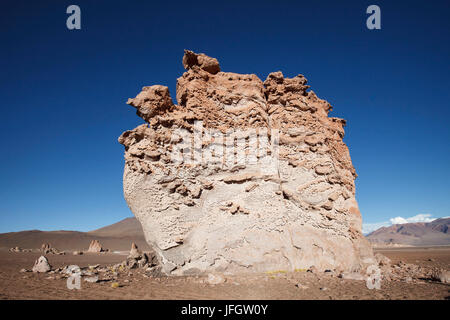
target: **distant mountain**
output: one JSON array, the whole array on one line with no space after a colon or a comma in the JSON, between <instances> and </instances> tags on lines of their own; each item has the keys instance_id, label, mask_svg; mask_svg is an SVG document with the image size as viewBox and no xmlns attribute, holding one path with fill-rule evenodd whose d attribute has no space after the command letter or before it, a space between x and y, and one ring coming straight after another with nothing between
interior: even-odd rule
<instances>
[{"instance_id":1,"label":"distant mountain","mask_svg":"<svg viewBox=\"0 0 450 320\"><path fill-rule=\"evenodd\" d=\"M42 243L49 243L54 247L60 250L87 250L91 241L96 239L100 241L103 246L111 250L130 250L131 242L135 242L138 246L144 250L148 250L149 247L145 240L141 225L135 217L130 217L113 224L89 232L67 231L47 231L33 230L0 234L0 248L9 248L18 246L22 248L31 249L36 249L41 247ZM374 244L398 244L418 246L437 245L450 245L450 234L449 230L450 222L450 218L441 218L428 223L414 223L400 224L379 228L365 237Z\"/></svg>"},{"instance_id":2,"label":"distant mountain","mask_svg":"<svg viewBox=\"0 0 450 320\"><path fill-rule=\"evenodd\" d=\"M416 246L439 245L450 245L450 234L449 230L450 222L450 218L440 218L428 223L414 223L398 224L387 227L382 227L374 231L365 237L370 241L375 244L400 244Z\"/></svg>"},{"instance_id":3,"label":"distant mountain","mask_svg":"<svg viewBox=\"0 0 450 320\"><path fill-rule=\"evenodd\" d=\"M123 250L129 250L133 241L141 248L139 249L148 250L149 247L145 240L141 225L135 218L127 218L119 222L99 229L88 232L68 231L46 231L34 230L6 233L0 234L0 248L9 248L17 246L26 249L35 249L40 248L43 243L49 243L54 247L60 250L87 250L91 241L97 239L106 249L122 251Z\"/></svg>"},{"instance_id":4,"label":"distant mountain","mask_svg":"<svg viewBox=\"0 0 450 320\"><path fill-rule=\"evenodd\" d=\"M118 222L102 228L88 232L89 234L102 236L125 237L133 237L137 236L140 237L144 237L142 227L139 221L134 217L129 217Z\"/></svg>"}]
</instances>

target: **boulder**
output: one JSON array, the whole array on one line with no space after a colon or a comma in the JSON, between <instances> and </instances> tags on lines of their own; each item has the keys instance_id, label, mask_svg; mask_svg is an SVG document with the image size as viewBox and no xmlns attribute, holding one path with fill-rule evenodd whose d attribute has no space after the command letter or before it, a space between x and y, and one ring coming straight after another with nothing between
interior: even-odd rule
<instances>
[{"instance_id":1,"label":"boulder","mask_svg":"<svg viewBox=\"0 0 450 320\"><path fill-rule=\"evenodd\" d=\"M128 258L138 259L139 258L142 256L142 252L139 250L137 245L133 242L131 246L130 252L128 256Z\"/></svg>"},{"instance_id":2,"label":"boulder","mask_svg":"<svg viewBox=\"0 0 450 320\"><path fill-rule=\"evenodd\" d=\"M34 267L33 265L32 271L36 273L42 273L49 272L51 269L51 267L46 257L44 256L40 256L35 262Z\"/></svg>"},{"instance_id":3,"label":"boulder","mask_svg":"<svg viewBox=\"0 0 450 320\"><path fill-rule=\"evenodd\" d=\"M89 246L88 251L89 252L93 252L98 253L106 251L102 246L98 240L92 240Z\"/></svg>"}]
</instances>

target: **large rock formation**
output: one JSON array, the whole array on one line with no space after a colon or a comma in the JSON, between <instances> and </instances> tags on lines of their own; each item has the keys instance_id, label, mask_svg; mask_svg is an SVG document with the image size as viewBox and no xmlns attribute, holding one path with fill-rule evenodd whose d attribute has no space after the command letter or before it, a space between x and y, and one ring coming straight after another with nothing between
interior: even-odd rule
<instances>
[{"instance_id":1,"label":"large rock formation","mask_svg":"<svg viewBox=\"0 0 450 320\"><path fill-rule=\"evenodd\" d=\"M374 262L372 249L361 233L361 217L355 197L355 173L347 147L343 142L345 120L327 116L332 107L310 90L304 75L286 79L281 72L270 73L264 83L255 75L221 72L218 60L186 50L182 61L186 71L177 81L177 105L173 103L167 87L156 85L142 88L142 92L128 102L147 123L123 133L118 140L125 147L124 196L131 210L141 223L147 240L158 254L165 274L185 274L209 271L238 272L305 269L314 266L319 270L334 269L345 271L359 271Z\"/></svg>"}]
</instances>

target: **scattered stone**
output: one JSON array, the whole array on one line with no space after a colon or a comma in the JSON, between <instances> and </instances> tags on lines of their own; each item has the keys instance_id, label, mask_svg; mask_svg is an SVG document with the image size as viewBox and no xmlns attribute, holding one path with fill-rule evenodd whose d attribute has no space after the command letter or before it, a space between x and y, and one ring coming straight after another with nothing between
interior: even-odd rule
<instances>
[{"instance_id":1,"label":"scattered stone","mask_svg":"<svg viewBox=\"0 0 450 320\"><path fill-rule=\"evenodd\" d=\"M161 269L157 267L158 261L156 256L153 251L143 253L145 252L140 251L135 243L132 243L131 249L127 259L121 262L110 267L109 269L115 273L112 273L116 276L119 274L115 271L124 272L128 271L132 269L144 269L152 275L160 275ZM99 272L102 269L98 269ZM129 275L133 275L130 272Z\"/></svg>"},{"instance_id":2,"label":"scattered stone","mask_svg":"<svg viewBox=\"0 0 450 320\"><path fill-rule=\"evenodd\" d=\"M112 284L111 282L111 287L114 288L119 288L120 286L118 282L113 282Z\"/></svg>"},{"instance_id":3,"label":"scattered stone","mask_svg":"<svg viewBox=\"0 0 450 320\"><path fill-rule=\"evenodd\" d=\"M97 283L99 281L99 277L97 276L92 276L94 277L90 277L84 278L84 281L92 283Z\"/></svg>"},{"instance_id":4,"label":"scattered stone","mask_svg":"<svg viewBox=\"0 0 450 320\"><path fill-rule=\"evenodd\" d=\"M81 251L75 251L74 250L73 255L83 255L83 252Z\"/></svg>"},{"instance_id":5,"label":"scattered stone","mask_svg":"<svg viewBox=\"0 0 450 320\"><path fill-rule=\"evenodd\" d=\"M61 273L68 276L73 275L82 275L82 271L79 266L75 265L70 265L62 268L60 272Z\"/></svg>"}]
</instances>

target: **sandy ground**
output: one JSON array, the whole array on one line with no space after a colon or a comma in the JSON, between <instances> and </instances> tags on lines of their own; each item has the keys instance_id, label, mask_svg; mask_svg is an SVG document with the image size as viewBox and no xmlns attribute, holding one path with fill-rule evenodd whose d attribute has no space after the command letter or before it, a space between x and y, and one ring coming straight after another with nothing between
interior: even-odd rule
<instances>
[{"instance_id":1,"label":"sandy ground","mask_svg":"<svg viewBox=\"0 0 450 320\"><path fill-rule=\"evenodd\" d=\"M346 280L322 273L316 274L302 271L296 272L280 272L235 276L227 276L224 283L216 285L207 284L204 277L168 277L156 278L146 277L143 271L134 269L130 272L120 273L116 281L121 285L117 288L111 287L111 281L101 281L97 283L82 282L80 290L68 290L65 279L58 274L50 274L20 273L21 268L31 269L40 253L15 253L0 249L0 299L235 299L239 300L252 299L440 299L450 299L450 285L425 279L412 283L401 281L382 281L381 290L369 290L364 281ZM394 262L400 261L425 266L435 266L449 270L450 263L450 247L444 248L410 248L380 249L375 250L387 256ZM83 267L94 264L111 265L123 261L126 256L107 252L106 254L86 254L81 256L65 255L47 255L51 265L55 268L73 264Z\"/></svg>"}]
</instances>

